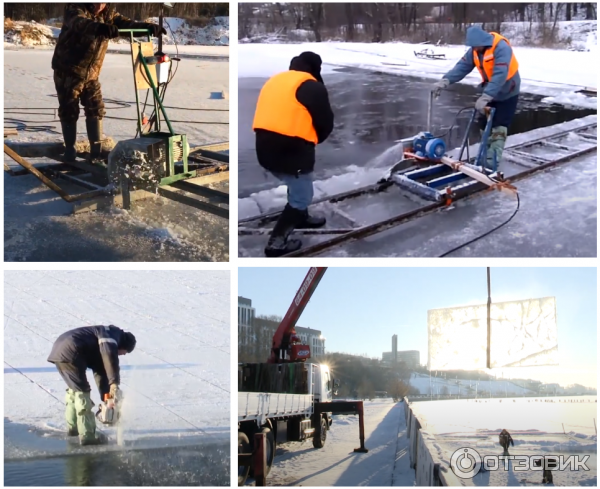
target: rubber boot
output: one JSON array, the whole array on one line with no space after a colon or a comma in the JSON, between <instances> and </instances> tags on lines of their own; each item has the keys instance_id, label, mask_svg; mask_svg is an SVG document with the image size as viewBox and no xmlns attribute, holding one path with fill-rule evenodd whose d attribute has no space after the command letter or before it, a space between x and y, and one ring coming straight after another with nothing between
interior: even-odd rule
<instances>
[{"instance_id":1,"label":"rubber boot","mask_svg":"<svg viewBox=\"0 0 600 489\"><path fill-rule=\"evenodd\" d=\"M302 246L302 242L297 239L288 239L291 233L304 217L304 212L294 208L287 204L279 218L271 234L267 245L265 249L265 255L268 257L278 257L297 250Z\"/></svg>"},{"instance_id":2,"label":"rubber boot","mask_svg":"<svg viewBox=\"0 0 600 489\"><path fill-rule=\"evenodd\" d=\"M65 161L71 162L75 161L76 157L76 151L75 146L77 135L77 121L67 122L69 121L61 121L61 125L65 147L64 158Z\"/></svg>"},{"instance_id":3,"label":"rubber boot","mask_svg":"<svg viewBox=\"0 0 600 489\"><path fill-rule=\"evenodd\" d=\"M296 226L297 229L308 229L319 228L325 225L326 221L325 217L321 217L309 216L308 210L304 211L302 221L298 224Z\"/></svg>"},{"instance_id":4,"label":"rubber boot","mask_svg":"<svg viewBox=\"0 0 600 489\"><path fill-rule=\"evenodd\" d=\"M503 126L498 126L493 128L492 128L490 136L488 140L488 144L486 156L486 166L489 170L494 171L494 157L495 159L495 170L499 170L499 168L507 136L507 127Z\"/></svg>"},{"instance_id":5,"label":"rubber boot","mask_svg":"<svg viewBox=\"0 0 600 489\"><path fill-rule=\"evenodd\" d=\"M107 441L105 436L96 433L96 425L94 415L92 409L94 405L89 392L75 392L75 403L77 418L77 426L81 445L92 445L106 443Z\"/></svg>"},{"instance_id":6,"label":"rubber boot","mask_svg":"<svg viewBox=\"0 0 600 489\"><path fill-rule=\"evenodd\" d=\"M80 438L80 442L82 446L91 445L98 445L107 444L109 440L107 436L100 432L96 432L94 437L93 439L89 439L81 440L81 436Z\"/></svg>"},{"instance_id":7,"label":"rubber boot","mask_svg":"<svg viewBox=\"0 0 600 489\"><path fill-rule=\"evenodd\" d=\"M90 145L90 160L98 159L101 157L102 147L102 132L103 126L102 119L86 119L86 126L88 138Z\"/></svg>"},{"instance_id":8,"label":"rubber boot","mask_svg":"<svg viewBox=\"0 0 600 489\"><path fill-rule=\"evenodd\" d=\"M67 432L68 436L78 436L77 419L77 413L75 405L75 391L69 388L66 392L65 400L66 404L65 416L67 425Z\"/></svg>"}]
</instances>

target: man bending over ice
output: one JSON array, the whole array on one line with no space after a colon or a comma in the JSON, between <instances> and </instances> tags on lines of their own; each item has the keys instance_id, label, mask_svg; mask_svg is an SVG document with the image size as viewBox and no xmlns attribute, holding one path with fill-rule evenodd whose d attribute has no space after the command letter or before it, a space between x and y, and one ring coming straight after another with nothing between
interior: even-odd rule
<instances>
[{"instance_id":1,"label":"man bending over ice","mask_svg":"<svg viewBox=\"0 0 600 489\"><path fill-rule=\"evenodd\" d=\"M102 400L107 393L112 397L116 396L120 382L119 355L124 355L133 351L136 344L135 335L111 325L82 327L65 332L57 339L47 360L54 364L68 387L66 397L66 420L68 428L68 436L79 436L81 445L85 445L106 443L106 437L96 432L95 418L92 411L91 389L86 377L86 370L91 368Z\"/></svg>"}]
</instances>

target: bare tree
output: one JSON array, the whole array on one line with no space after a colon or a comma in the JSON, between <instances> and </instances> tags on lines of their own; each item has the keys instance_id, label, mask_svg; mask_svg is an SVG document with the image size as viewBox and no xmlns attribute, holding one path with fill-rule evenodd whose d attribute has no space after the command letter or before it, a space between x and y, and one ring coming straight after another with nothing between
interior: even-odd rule
<instances>
[{"instance_id":1,"label":"bare tree","mask_svg":"<svg viewBox=\"0 0 600 489\"><path fill-rule=\"evenodd\" d=\"M310 28L313 32L315 37L316 42L322 42L321 33L321 29L324 18L324 11L322 3L312 3L308 5L308 19Z\"/></svg>"}]
</instances>

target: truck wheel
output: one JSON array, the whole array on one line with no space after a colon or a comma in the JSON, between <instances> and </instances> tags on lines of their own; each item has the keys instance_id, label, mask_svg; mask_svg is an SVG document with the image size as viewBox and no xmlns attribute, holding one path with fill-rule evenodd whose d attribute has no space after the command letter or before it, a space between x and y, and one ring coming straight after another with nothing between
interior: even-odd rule
<instances>
[{"instance_id":1,"label":"truck wheel","mask_svg":"<svg viewBox=\"0 0 600 489\"><path fill-rule=\"evenodd\" d=\"M316 427L315 432L313 438L313 444L314 448L322 448L325 444L326 439L327 435L327 422L324 417L320 417L319 426Z\"/></svg>"},{"instance_id":2,"label":"truck wheel","mask_svg":"<svg viewBox=\"0 0 600 489\"><path fill-rule=\"evenodd\" d=\"M266 460L267 464L266 475L268 475L271 469L274 460L276 448L276 443L274 433L269 427L265 426L259 431L266 434ZM253 433L252 435L251 445L253 453L255 449L254 445ZM252 466L249 472L250 477L254 477L254 471Z\"/></svg>"},{"instance_id":3,"label":"truck wheel","mask_svg":"<svg viewBox=\"0 0 600 489\"><path fill-rule=\"evenodd\" d=\"M238 432L238 454L247 454L251 453L251 449L250 444L248 438L246 434L242 432ZM244 485L249 474L250 466L238 466L238 486L242 486Z\"/></svg>"},{"instance_id":4,"label":"truck wheel","mask_svg":"<svg viewBox=\"0 0 600 489\"><path fill-rule=\"evenodd\" d=\"M276 443L274 433L270 428L264 427L261 431L266 434L266 450L267 472L267 476L269 473L274 460L276 448Z\"/></svg>"}]
</instances>

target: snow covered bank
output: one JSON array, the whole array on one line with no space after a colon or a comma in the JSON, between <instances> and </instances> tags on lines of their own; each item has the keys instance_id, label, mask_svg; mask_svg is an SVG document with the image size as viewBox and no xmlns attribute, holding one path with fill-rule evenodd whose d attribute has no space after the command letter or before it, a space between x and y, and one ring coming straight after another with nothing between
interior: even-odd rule
<instances>
[{"instance_id":1,"label":"snow covered bank","mask_svg":"<svg viewBox=\"0 0 600 489\"><path fill-rule=\"evenodd\" d=\"M414 51L423 49L423 45L400 43L350 43L331 42L277 45L245 44L239 46L238 77L258 77L265 78L288 69L291 58L304 51L313 51L321 55L324 64L323 71L324 77L337 67L352 67L399 75L415 76L437 80L453 67L466 51L465 46L447 46L434 48L436 53L445 54L446 60L432 60L415 58ZM569 103L596 108L596 99L576 96L576 92L586 87L597 88L598 58L595 48L588 52L578 52L537 48L515 47L514 51L519 63L519 69L522 80L522 91L551 97L570 96ZM481 84L481 76L475 70L461 82L473 85Z\"/></svg>"},{"instance_id":2,"label":"snow covered bank","mask_svg":"<svg viewBox=\"0 0 600 489\"><path fill-rule=\"evenodd\" d=\"M229 17L216 17L203 27L196 26L186 19L165 16L164 20L167 33L163 38L163 45L200 46L229 46ZM39 24L34 21L29 22L21 21L14 22L9 19L4 20L4 38L5 46L38 47L53 47L61 31L62 19L51 19L47 22L54 25ZM110 40L110 45L129 43L127 39ZM146 22L158 23L158 18L148 18Z\"/></svg>"},{"instance_id":3,"label":"snow covered bank","mask_svg":"<svg viewBox=\"0 0 600 489\"><path fill-rule=\"evenodd\" d=\"M163 39L163 44L194 45L206 45L210 46L214 45L229 46L229 17L215 17L204 27L193 26L188 20L174 17L165 17L164 22L167 34ZM159 18L149 18L148 22L158 23Z\"/></svg>"},{"instance_id":4,"label":"snow covered bank","mask_svg":"<svg viewBox=\"0 0 600 489\"><path fill-rule=\"evenodd\" d=\"M590 51L595 49L597 44L597 21L589 20L568 21L548 22L518 22L514 21L502 22L497 32L508 38L513 46L527 46L532 47L541 45L552 37L554 48L558 49L582 51ZM306 43L315 41L315 35L312 30L302 29L280 29L276 32L265 32L264 28L265 24L260 23L253 25L251 36L240 39L239 43L266 43L270 44L285 43ZM441 23L427 22L418 25L418 31L397 37L392 42L418 42L422 39L437 45L446 44L448 39L456 39L463 34L451 23ZM343 25L337 30L337 34L331 35L332 29L320 33L323 41L344 41L347 26ZM368 41L373 35L365 30L367 26L359 24L354 26L354 40L359 41Z\"/></svg>"},{"instance_id":5,"label":"snow covered bank","mask_svg":"<svg viewBox=\"0 0 600 489\"><path fill-rule=\"evenodd\" d=\"M229 273L220 271L182 272L139 271L9 272L5 273L5 328L4 415L7 422L31 426L39 430L38 442L24 451L15 440L11 440L12 451L25 457L48 451L47 433L66 429L64 418L64 394L66 387L55 367L46 361L53 343L60 334L72 328L91 325L113 324L135 334L138 346L131 354L121 357L121 386L125 396L123 419L125 441L171 437L198 437L221 439L228 436L230 421L230 361L229 306L230 300ZM88 370L93 402L98 404L99 396L93 377ZM103 428L104 431L113 436L115 428Z\"/></svg>"},{"instance_id":6,"label":"snow covered bank","mask_svg":"<svg viewBox=\"0 0 600 489\"><path fill-rule=\"evenodd\" d=\"M60 28L53 27L48 25L40 24L33 21L29 22L21 21L13 21L9 19L4 19L4 40L5 44L27 47L40 46L53 46L60 33Z\"/></svg>"}]
</instances>

